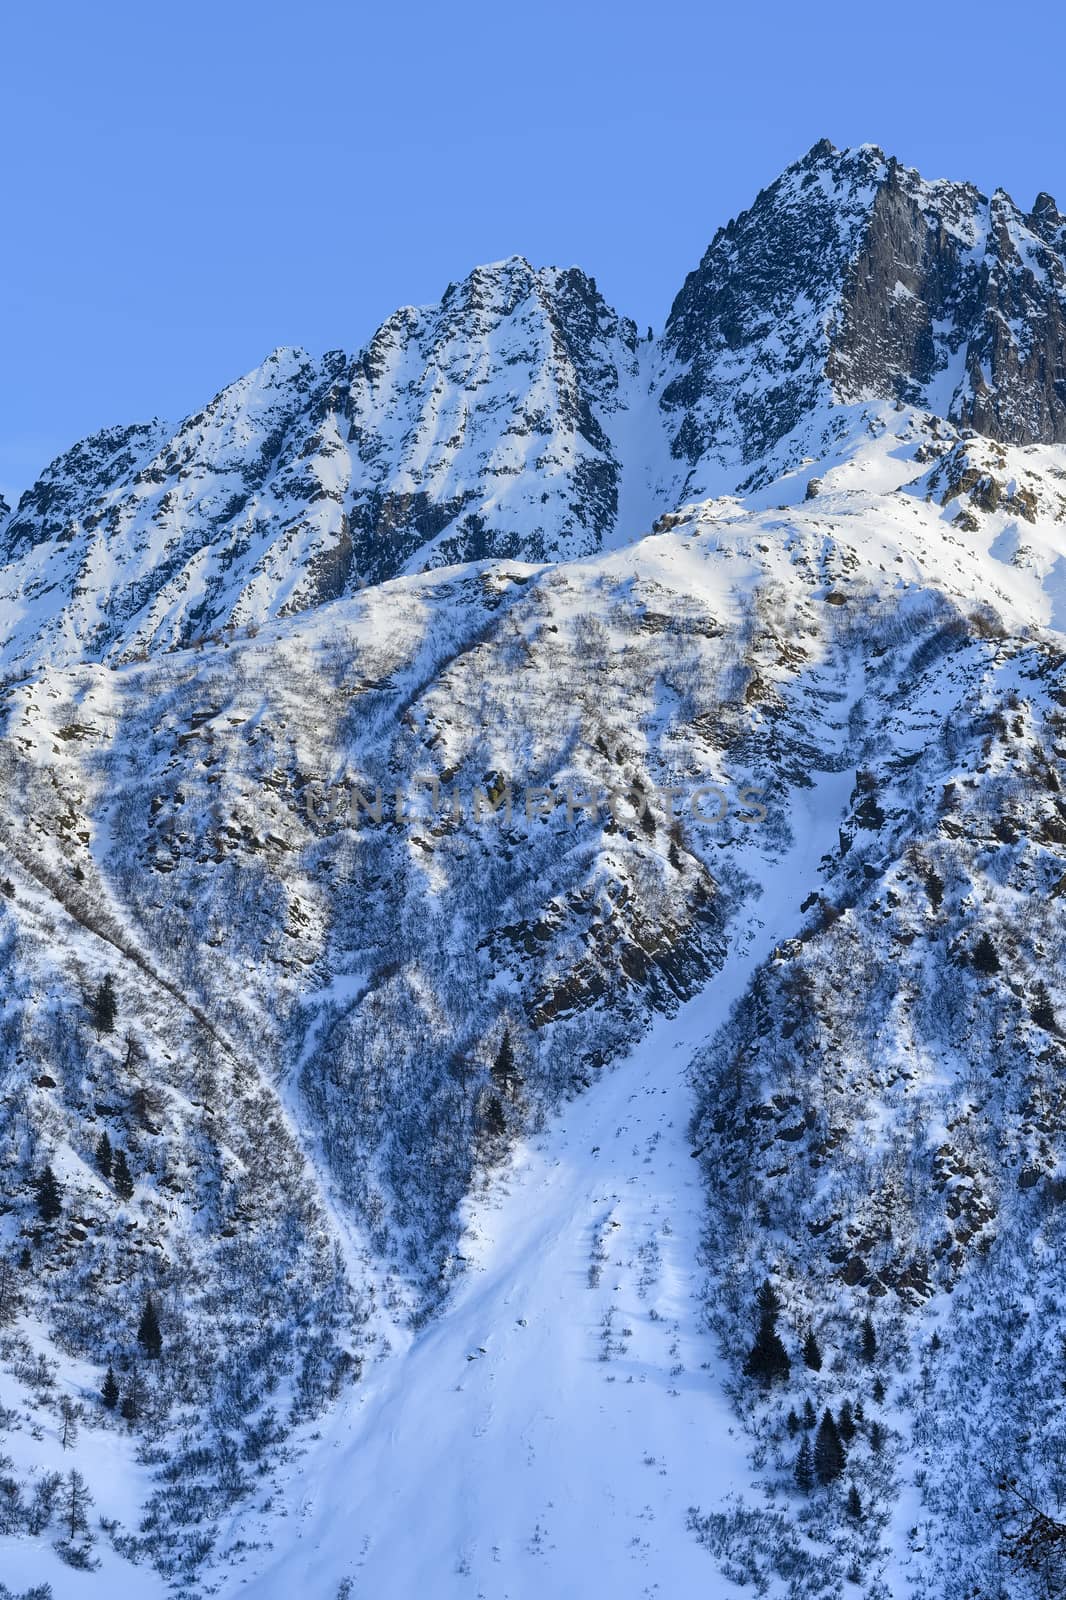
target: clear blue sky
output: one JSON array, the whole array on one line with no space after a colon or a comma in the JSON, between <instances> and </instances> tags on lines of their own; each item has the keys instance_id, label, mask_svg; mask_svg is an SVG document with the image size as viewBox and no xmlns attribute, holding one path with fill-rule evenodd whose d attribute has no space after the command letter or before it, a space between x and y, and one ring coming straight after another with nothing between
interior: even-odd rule
<instances>
[{"instance_id":1,"label":"clear blue sky","mask_svg":"<svg viewBox=\"0 0 1066 1600\"><path fill-rule=\"evenodd\" d=\"M1027 206L1042 187L1066 204L1066 136L1063 117L1064 7L1054 3L922 5L811 3L544 0L290 1L41 4L6 8L1 96L3 248L0 252L0 488L10 500L56 452L99 425L160 415L178 420L279 344L357 349L397 304L430 302L474 264L521 251L537 264L582 264L619 309L656 328L715 229L822 135L840 145L874 141L926 173L1005 187Z\"/></svg>"}]
</instances>

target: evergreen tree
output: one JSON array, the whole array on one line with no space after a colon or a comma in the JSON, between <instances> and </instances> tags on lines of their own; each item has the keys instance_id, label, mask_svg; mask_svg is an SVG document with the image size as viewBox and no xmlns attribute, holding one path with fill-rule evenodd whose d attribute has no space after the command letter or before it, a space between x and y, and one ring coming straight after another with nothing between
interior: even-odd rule
<instances>
[{"instance_id":1,"label":"evergreen tree","mask_svg":"<svg viewBox=\"0 0 1066 1600\"><path fill-rule=\"evenodd\" d=\"M805 1494L809 1494L814 1486L815 1475L809 1438L803 1437L796 1459L794 1469L794 1475L797 1486Z\"/></svg>"},{"instance_id":2,"label":"evergreen tree","mask_svg":"<svg viewBox=\"0 0 1066 1600\"><path fill-rule=\"evenodd\" d=\"M46 1165L35 1184L37 1205L39 1214L44 1221L49 1222L55 1221L62 1214L62 1202L58 1182L50 1165Z\"/></svg>"},{"instance_id":3,"label":"evergreen tree","mask_svg":"<svg viewBox=\"0 0 1066 1600\"><path fill-rule=\"evenodd\" d=\"M80 1407L68 1396L63 1396L60 1401L61 1425L61 1446L64 1450L71 1448L76 1444L78 1436L78 1425L80 1417Z\"/></svg>"},{"instance_id":4,"label":"evergreen tree","mask_svg":"<svg viewBox=\"0 0 1066 1600\"><path fill-rule=\"evenodd\" d=\"M830 1409L826 1408L816 1434L814 1453L814 1469L819 1482L825 1486L838 1478L844 1470L846 1453Z\"/></svg>"},{"instance_id":5,"label":"evergreen tree","mask_svg":"<svg viewBox=\"0 0 1066 1600\"><path fill-rule=\"evenodd\" d=\"M817 1420L815 1411L812 1403L809 1397L804 1401L803 1427L808 1431L814 1429Z\"/></svg>"},{"instance_id":6,"label":"evergreen tree","mask_svg":"<svg viewBox=\"0 0 1066 1600\"><path fill-rule=\"evenodd\" d=\"M822 1354L813 1328L808 1330L803 1347L803 1358L806 1366L812 1371L820 1371L822 1367Z\"/></svg>"},{"instance_id":7,"label":"evergreen tree","mask_svg":"<svg viewBox=\"0 0 1066 1600\"><path fill-rule=\"evenodd\" d=\"M113 1181L115 1190L121 1200L128 1201L132 1198L134 1191L134 1183L129 1167L126 1155L124 1150L120 1149L115 1153L113 1165Z\"/></svg>"},{"instance_id":8,"label":"evergreen tree","mask_svg":"<svg viewBox=\"0 0 1066 1600\"><path fill-rule=\"evenodd\" d=\"M875 1403L879 1405L884 1403L886 1393L884 1383L879 1375L875 1379L872 1390L872 1396Z\"/></svg>"},{"instance_id":9,"label":"evergreen tree","mask_svg":"<svg viewBox=\"0 0 1066 1600\"><path fill-rule=\"evenodd\" d=\"M483 1118L484 1129L489 1138L498 1139L506 1133L506 1121L500 1097L494 1093L489 1095L485 1103Z\"/></svg>"},{"instance_id":10,"label":"evergreen tree","mask_svg":"<svg viewBox=\"0 0 1066 1600\"><path fill-rule=\"evenodd\" d=\"M142 1415L145 1391L144 1379L138 1366L134 1362L126 1386L126 1391L121 1402L120 1411L123 1418L132 1425L139 1420Z\"/></svg>"},{"instance_id":11,"label":"evergreen tree","mask_svg":"<svg viewBox=\"0 0 1066 1600\"><path fill-rule=\"evenodd\" d=\"M793 1437L801 1430L801 1422L794 1408L789 1411L786 1421L786 1427L790 1436Z\"/></svg>"},{"instance_id":12,"label":"evergreen tree","mask_svg":"<svg viewBox=\"0 0 1066 1600\"><path fill-rule=\"evenodd\" d=\"M98 1034L110 1033L114 1031L117 1012L117 1003L111 975L107 974L94 995L90 1004L90 1012L92 1020Z\"/></svg>"},{"instance_id":13,"label":"evergreen tree","mask_svg":"<svg viewBox=\"0 0 1066 1600\"><path fill-rule=\"evenodd\" d=\"M157 1312L153 1298L150 1294L146 1300L137 1333L138 1340L149 1359L158 1359L162 1352L162 1337Z\"/></svg>"},{"instance_id":14,"label":"evergreen tree","mask_svg":"<svg viewBox=\"0 0 1066 1600\"><path fill-rule=\"evenodd\" d=\"M865 1424L865 1414L863 1405L861 1400L856 1402L854 1409L854 1420L857 1428L861 1429Z\"/></svg>"},{"instance_id":15,"label":"evergreen tree","mask_svg":"<svg viewBox=\"0 0 1066 1600\"><path fill-rule=\"evenodd\" d=\"M880 1453L884 1443L884 1433L881 1424L875 1420L870 1424L869 1435L869 1440L871 1448L875 1453Z\"/></svg>"},{"instance_id":16,"label":"evergreen tree","mask_svg":"<svg viewBox=\"0 0 1066 1600\"><path fill-rule=\"evenodd\" d=\"M101 1397L103 1405L110 1410L114 1410L118 1402L120 1391L111 1363L110 1362L101 1389Z\"/></svg>"},{"instance_id":17,"label":"evergreen tree","mask_svg":"<svg viewBox=\"0 0 1066 1600\"><path fill-rule=\"evenodd\" d=\"M18 1264L20 1269L24 1271L32 1268L32 1254L28 1245L24 1245L20 1255Z\"/></svg>"},{"instance_id":18,"label":"evergreen tree","mask_svg":"<svg viewBox=\"0 0 1066 1600\"><path fill-rule=\"evenodd\" d=\"M855 1438L856 1426L850 1401L845 1399L841 1406L838 1418L838 1430L843 1441L848 1445Z\"/></svg>"},{"instance_id":19,"label":"evergreen tree","mask_svg":"<svg viewBox=\"0 0 1066 1600\"><path fill-rule=\"evenodd\" d=\"M111 1179L113 1155L111 1143L106 1129L101 1135L97 1145L95 1157L97 1169L103 1178L107 1180Z\"/></svg>"},{"instance_id":20,"label":"evergreen tree","mask_svg":"<svg viewBox=\"0 0 1066 1600\"><path fill-rule=\"evenodd\" d=\"M1031 1016L1034 1023L1048 1033L1056 1035L1059 1033L1056 1016L1047 985L1044 981L1040 979L1035 986L1034 1000L1031 1007Z\"/></svg>"},{"instance_id":21,"label":"evergreen tree","mask_svg":"<svg viewBox=\"0 0 1066 1600\"><path fill-rule=\"evenodd\" d=\"M756 1305L760 1314L769 1316L775 1325L782 1308L782 1301L771 1282L767 1277L756 1292Z\"/></svg>"},{"instance_id":22,"label":"evergreen tree","mask_svg":"<svg viewBox=\"0 0 1066 1600\"><path fill-rule=\"evenodd\" d=\"M862 1508L861 1499L855 1483L850 1486L847 1499L846 1510L847 1517L853 1522L858 1523L862 1521Z\"/></svg>"},{"instance_id":23,"label":"evergreen tree","mask_svg":"<svg viewBox=\"0 0 1066 1600\"><path fill-rule=\"evenodd\" d=\"M862 1326L861 1343L861 1357L865 1363L872 1364L876 1357L877 1351L877 1342L875 1328L871 1317L868 1313L864 1319Z\"/></svg>"},{"instance_id":24,"label":"evergreen tree","mask_svg":"<svg viewBox=\"0 0 1066 1600\"><path fill-rule=\"evenodd\" d=\"M978 940L973 950L972 961L975 970L983 974L989 975L994 974L1000 970L1000 961L994 945L988 933L984 931Z\"/></svg>"},{"instance_id":25,"label":"evergreen tree","mask_svg":"<svg viewBox=\"0 0 1066 1600\"><path fill-rule=\"evenodd\" d=\"M63 1518L71 1540L88 1530L87 1512L93 1502L84 1478L76 1469L71 1469L65 1481L63 1496Z\"/></svg>"},{"instance_id":26,"label":"evergreen tree","mask_svg":"<svg viewBox=\"0 0 1066 1600\"><path fill-rule=\"evenodd\" d=\"M743 1370L746 1376L754 1378L767 1387L776 1381L787 1381L792 1366L776 1328L776 1321L781 1308L781 1301L769 1280L765 1280L756 1296L756 1304L760 1314L757 1333Z\"/></svg>"},{"instance_id":27,"label":"evergreen tree","mask_svg":"<svg viewBox=\"0 0 1066 1600\"><path fill-rule=\"evenodd\" d=\"M500 1095L507 1094L513 1101L519 1081L509 1030L505 1028L499 1049L491 1070L492 1082Z\"/></svg>"}]
</instances>

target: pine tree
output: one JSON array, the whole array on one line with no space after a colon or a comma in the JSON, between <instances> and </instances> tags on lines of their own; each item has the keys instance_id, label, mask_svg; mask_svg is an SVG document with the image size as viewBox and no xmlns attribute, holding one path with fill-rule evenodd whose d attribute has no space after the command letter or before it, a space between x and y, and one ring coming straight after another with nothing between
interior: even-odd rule
<instances>
[{"instance_id":1,"label":"pine tree","mask_svg":"<svg viewBox=\"0 0 1066 1600\"><path fill-rule=\"evenodd\" d=\"M978 940L973 950L972 963L976 971L988 975L994 974L1000 970L1000 961L994 945L988 933L984 931Z\"/></svg>"},{"instance_id":2,"label":"pine tree","mask_svg":"<svg viewBox=\"0 0 1066 1600\"><path fill-rule=\"evenodd\" d=\"M790 1436L793 1437L801 1430L801 1421L793 1407L789 1412L786 1421L786 1427Z\"/></svg>"},{"instance_id":3,"label":"pine tree","mask_svg":"<svg viewBox=\"0 0 1066 1600\"><path fill-rule=\"evenodd\" d=\"M813 1328L808 1330L803 1347L803 1358L806 1366L812 1371L820 1371L822 1367L822 1354Z\"/></svg>"},{"instance_id":4,"label":"pine tree","mask_svg":"<svg viewBox=\"0 0 1066 1600\"><path fill-rule=\"evenodd\" d=\"M483 1124L485 1132L490 1139L498 1139L506 1133L507 1126L502 1104L499 1096L496 1093L489 1095L485 1103L483 1118Z\"/></svg>"},{"instance_id":5,"label":"pine tree","mask_svg":"<svg viewBox=\"0 0 1066 1600\"><path fill-rule=\"evenodd\" d=\"M93 1023L98 1034L110 1033L114 1031L117 1012L117 1003L111 975L106 974L90 1003L90 1011Z\"/></svg>"},{"instance_id":6,"label":"pine tree","mask_svg":"<svg viewBox=\"0 0 1066 1600\"><path fill-rule=\"evenodd\" d=\"M64 1450L71 1448L76 1444L78 1436L78 1424L81 1413L80 1408L69 1396L63 1396L60 1401L61 1425L61 1446Z\"/></svg>"},{"instance_id":7,"label":"pine tree","mask_svg":"<svg viewBox=\"0 0 1066 1600\"><path fill-rule=\"evenodd\" d=\"M794 1475L797 1486L805 1494L809 1494L814 1486L815 1475L809 1438L803 1437L796 1459L794 1469Z\"/></svg>"},{"instance_id":8,"label":"pine tree","mask_svg":"<svg viewBox=\"0 0 1066 1600\"><path fill-rule=\"evenodd\" d=\"M771 1282L767 1277L757 1291L755 1299L757 1308L761 1314L769 1316L776 1326L776 1321L783 1307L781 1299Z\"/></svg>"},{"instance_id":9,"label":"pine tree","mask_svg":"<svg viewBox=\"0 0 1066 1600\"><path fill-rule=\"evenodd\" d=\"M776 1381L786 1381L790 1374L791 1364L784 1346L776 1330L776 1321L781 1308L781 1301L769 1280L765 1280L755 1298L760 1315L757 1333L743 1370L746 1376L754 1378L767 1387Z\"/></svg>"},{"instance_id":10,"label":"pine tree","mask_svg":"<svg viewBox=\"0 0 1066 1600\"><path fill-rule=\"evenodd\" d=\"M76 1469L71 1469L66 1479L63 1496L63 1516L71 1541L88 1529L87 1512L93 1502L84 1478Z\"/></svg>"},{"instance_id":11,"label":"pine tree","mask_svg":"<svg viewBox=\"0 0 1066 1600\"><path fill-rule=\"evenodd\" d=\"M137 1333L138 1340L149 1359L158 1359L162 1352L162 1337L157 1312L153 1298L150 1294L146 1300Z\"/></svg>"},{"instance_id":12,"label":"pine tree","mask_svg":"<svg viewBox=\"0 0 1066 1600\"><path fill-rule=\"evenodd\" d=\"M847 1499L846 1510L847 1517L853 1522L858 1523L862 1521L862 1508L861 1499L855 1483L850 1486Z\"/></svg>"},{"instance_id":13,"label":"pine tree","mask_svg":"<svg viewBox=\"0 0 1066 1600\"><path fill-rule=\"evenodd\" d=\"M880 1453L884 1443L884 1433L881 1424L875 1420L870 1424L869 1435L869 1440L871 1448L875 1453Z\"/></svg>"},{"instance_id":14,"label":"pine tree","mask_svg":"<svg viewBox=\"0 0 1066 1600\"><path fill-rule=\"evenodd\" d=\"M126 1202L132 1198L134 1191L134 1183L129 1167L126 1155L124 1150L120 1149L115 1153L113 1165L113 1182L115 1190L120 1199Z\"/></svg>"},{"instance_id":15,"label":"pine tree","mask_svg":"<svg viewBox=\"0 0 1066 1600\"><path fill-rule=\"evenodd\" d=\"M1035 986L1034 999L1030 1012L1033 1022L1039 1027L1050 1034L1057 1035L1059 1031L1056 1016L1047 985L1044 981L1040 979Z\"/></svg>"},{"instance_id":16,"label":"pine tree","mask_svg":"<svg viewBox=\"0 0 1066 1600\"><path fill-rule=\"evenodd\" d=\"M817 1430L814 1452L814 1469L819 1482L826 1485L838 1478L843 1472L846 1458L843 1444L831 1412L827 1407Z\"/></svg>"},{"instance_id":17,"label":"pine tree","mask_svg":"<svg viewBox=\"0 0 1066 1600\"><path fill-rule=\"evenodd\" d=\"M32 1259L32 1254L28 1245L24 1245L20 1255L18 1265L20 1270L30 1270L33 1264Z\"/></svg>"},{"instance_id":18,"label":"pine tree","mask_svg":"<svg viewBox=\"0 0 1066 1600\"><path fill-rule=\"evenodd\" d=\"M55 1221L62 1214L62 1201L59 1186L51 1165L46 1165L36 1181L36 1196L38 1211L42 1219L47 1222Z\"/></svg>"},{"instance_id":19,"label":"pine tree","mask_svg":"<svg viewBox=\"0 0 1066 1600\"><path fill-rule=\"evenodd\" d=\"M814 1429L817 1419L813 1405L809 1397L804 1401L803 1427L808 1431Z\"/></svg>"},{"instance_id":20,"label":"pine tree","mask_svg":"<svg viewBox=\"0 0 1066 1600\"><path fill-rule=\"evenodd\" d=\"M134 1362L126 1383L126 1391L121 1402L120 1411L123 1418L132 1425L139 1420L142 1414L145 1394L145 1383L139 1367Z\"/></svg>"},{"instance_id":21,"label":"pine tree","mask_svg":"<svg viewBox=\"0 0 1066 1600\"><path fill-rule=\"evenodd\" d=\"M886 1391L884 1383L879 1375L875 1379L872 1390L872 1397L875 1403L879 1405L884 1403Z\"/></svg>"},{"instance_id":22,"label":"pine tree","mask_svg":"<svg viewBox=\"0 0 1066 1600\"><path fill-rule=\"evenodd\" d=\"M878 1348L875 1329L871 1316L867 1313L862 1324L861 1347L860 1351L863 1361L868 1364L872 1364L876 1357Z\"/></svg>"},{"instance_id":23,"label":"pine tree","mask_svg":"<svg viewBox=\"0 0 1066 1600\"><path fill-rule=\"evenodd\" d=\"M111 1411L115 1409L119 1399L120 1391L111 1363L110 1362L101 1389L101 1399L104 1406Z\"/></svg>"},{"instance_id":24,"label":"pine tree","mask_svg":"<svg viewBox=\"0 0 1066 1600\"><path fill-rule=\"evenodd\" d=\"M506 1027L491 1072L494 1085L501 1096L507 1094L513 1101L519 1081L509 1031Z\"/></svg>"},{"instance_id":25,"label":"pine tree","mask_svg":"<svg viewBox=\"0 0 1066 1600\"><path fill-rule=\"evenodd\" d=\"M103 1178L107 1180L111 1179L113 1155L111 1143L106 1129L101 1135L97 1145L95 1157L97 1169Z\"/></svg>"},{"instance_id":26,"label":"pine tree","mask_svg":"<svg viewBox=\"0 0 1066 1600\"><path fill-rule=\"evenodd\" d=\"M845 1444L850 1444L856 1434L856 1426L850 1401L845 1399L841 1406L837 1421L839 1433Z\"/></svg>"}]
</instances>

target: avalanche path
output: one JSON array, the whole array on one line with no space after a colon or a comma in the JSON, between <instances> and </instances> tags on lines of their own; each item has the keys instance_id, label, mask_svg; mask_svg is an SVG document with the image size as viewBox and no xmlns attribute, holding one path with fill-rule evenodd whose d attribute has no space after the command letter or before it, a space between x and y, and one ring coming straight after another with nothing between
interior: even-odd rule
<instances>
[{"instance_id":1,"label":"avalanche path","mask_svg":"<svg viewBox=\"0 0 1066 1600\"><path fill-rule=\"evenodd\" d=\"M769 860L754 840L742 864L764 890L735 920L732 952L714 980L672 1018L660 1018L631 1054L570 1105L545 1135L519 1146L506 1170L466 1209L463 1246L467 1269L443 1313L405 1348L372 1368L351 1402L341 1406L295 1469L285 1525L246 1513L232 1532L246 1539L273 1539L283 1553L223 1590L263 1600L346 1595L398 1600L429 1593L436 1600L576 1600L598 1592L623 1600L704 1594L716 1576L713 1562L685 1528L690 1505L707 1511L750 1482L745 1440L723 1392L721 1362L702 1316L699 1253L705 1198L686 1132L690 1111L688 1062L746 989L756 967L800 921L799 906L817 882L822 853L834 847L853 772L824 773L793 795L791 848Z\"/></svg>"}]
</instances>

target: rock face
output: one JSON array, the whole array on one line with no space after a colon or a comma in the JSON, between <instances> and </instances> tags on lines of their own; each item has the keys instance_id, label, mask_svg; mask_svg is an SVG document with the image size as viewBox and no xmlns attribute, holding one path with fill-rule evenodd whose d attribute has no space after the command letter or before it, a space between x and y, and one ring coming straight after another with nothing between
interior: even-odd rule
<instances>
[{"instance_id":1,"label":"rock face","mask_svg":"<svg viewBox=\"0 0 1066 1600\"><path fill-rule=\"evenodd\" d=\"M672 451L689 465L683 493L694 498L712 485L716 474L759 461L820 405L877 398L903 400L1008 443L1062 442L1066 435L1066 225L1050 197L1042 193L1028 217L1000 190L990 200L968 183L927 182L871 145L839 153L825 140L759 196L751 209L719 231L672 307L664 335L664 349L677 368L663 388L662 403L672 423Z\"/></svg>"},{"instance_id":2,"label":"rock face","mask_svg":"<svg viewBox=\"0 0 1066 1600\"><path fill-rule=\"evenodd\" d=\"M863 244L844 287L841 331L832 349L828 374L840 399L891 396L921 404L1004 443L1064 442L1066 434L1066 228L1049 196L1042 195L1028 217L1000 190L989 201L969 185L928 184L890 160L884 166Z\"/></svg>"},{"instance_id":3,"label":"rock face","mask_svg":"<svg viewBox=\"0 0 1066 1600\"><path fill-rule=\"evenodd\" d=\"M686 501L763 486L822 449L838 405L877 399L903 402L1007 444L1066 441L1066 223L1047 194L1025 216L1002 191L987 199L968 183L928 182L871 146L839 152L824 140L760 194L749 210L720 230L676 299L661 339L644 342L577 268L535 270L520 257L475 270L431 308L395 312L358 356L280 350L175 430L159 423L107 430L79 444L49 467L0 530L0 598L10 619L3 658L10 669L45 661L121 660L192 641L216 629L299 611L402 573L489 557L543 561L588 555L647 532L656 518Z\"/></svg>"},{"instance_id":4,"label":"rock face","mask_svg":"<svg viewBox=\"0 0 1066 1600\"><path fill-rule=\"evenodd\" d=\"M718 231L697 269L689 275L670 312L663 338L665 356L674 369L662 390L662 405L671 423L673 453L689 465L684 494L695 496L712 465L740 468L761 458L827 396L826 367L831 350L830 330L840 303L843 275L860 248L877 190L879 156L871 150L839 154L823 143L759 195L751 209Z\"/></svg>"}]
</instances>

